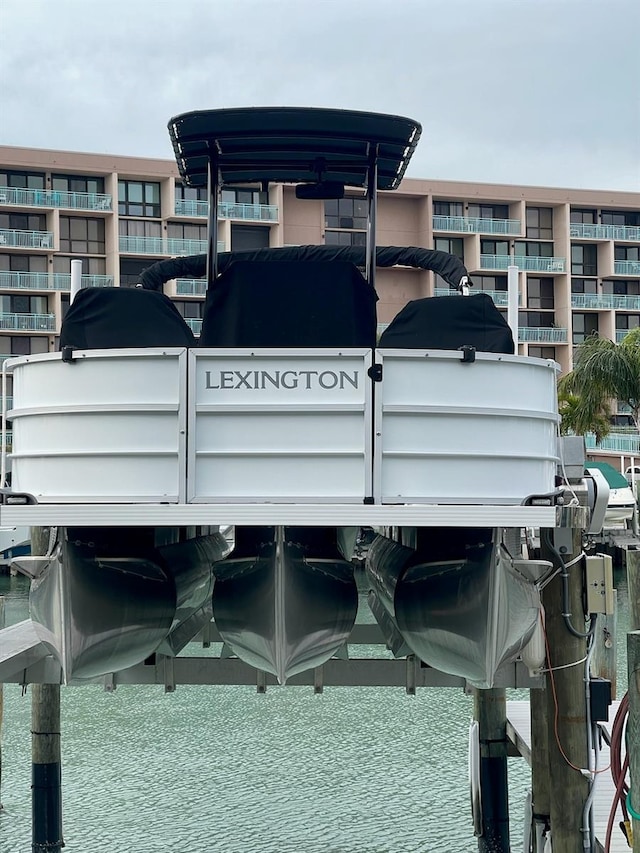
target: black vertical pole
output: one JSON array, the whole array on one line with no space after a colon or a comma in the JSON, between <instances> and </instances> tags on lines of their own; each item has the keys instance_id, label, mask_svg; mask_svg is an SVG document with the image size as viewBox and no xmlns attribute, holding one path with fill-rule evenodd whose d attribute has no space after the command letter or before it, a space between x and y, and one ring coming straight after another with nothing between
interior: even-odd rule
<instances>
[{"instance_id":1,"label":"black vertical pole","mask_svg":"<svg viewBox=\"0 0 640 853\"><path fill-rule=\"evenodd\" d=\"M207 263L207 289L211 288L213 282L217 276L218 270L218 253L217 249L218 239L218 195L219 191L218 168L218 154L216 150L211 150L209 155L208 168L208 240Z\"/></svg>"},{"instance_id":2,"label":"black vertical pole","mask_svg":"<svg viewBox=\"0 0 640 853\"><path fill-rule=\"evenodd\" d=\"M32 689L32 853L59 853L65 845L62 836L61 766L60 755L60 684L33 684Z\"/></svg>"},{"instance_id":3,"label":"black vertical pole","mask_svg":"<svg viewBox=\"0 0 640 853\"><path fill-rule=\"evenodd\" d=\"M475 718L478 722L480 747L480 775L482 818L482 833L478 838L478 850L482 853L510 853L509 827L506 719L506 694L503 688L475 690Z\"/></svg>"},{"instance_id":4,"label":"black vertical pole","mask_svg":"<svg viewBox=\"0 0 640 853\"><path fill-rule=\"evenodd\" d=\"M375 289L376 259L376 230L377 208L377 168L378 146L371 144L369 152L369 160L367 182L367 196L368 206L366 260L366 278L371 287Z\"/></svg>"}]
</instances>

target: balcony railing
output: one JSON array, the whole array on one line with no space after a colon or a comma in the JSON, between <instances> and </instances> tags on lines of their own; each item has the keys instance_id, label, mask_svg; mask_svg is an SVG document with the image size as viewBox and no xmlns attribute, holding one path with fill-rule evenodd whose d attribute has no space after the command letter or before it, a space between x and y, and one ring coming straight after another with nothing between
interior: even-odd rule
<instances>
[{"instance_id":1,"label":"balcony railing","mask_svg":"<svg viewBox=\"0 0 640 853\"><path fill-rule=\"evenodd\" d=\"M10 313L1 312L0 315L0 329L5 330L30 331L55 331L56 325L56 319L54 314Z\"/></svg>"},{"instance_id":2,"label":"balcony railing","mask_svg":"<svg viewBox=\"0 0 640 853\"><path fill-rule=\"evenodd\" d=\"M615 342L620 343L626 336L630 332L634 329L615 329Z\"/></svg>"},{"instance_id":3,"label":"balcony railing","mask_svg":"<svg viewBox=\"0 0 640 853\"><path fill-rule=\"evenodd\" d=\"M207 286L207 283L206 279L176 279L176 294L181 295L200 296L205 294Z\"/></svg>"},{"instance_id":4,"label":"balcony railing","mask_svg":"<svg viewBox=\"0 0 640 853\"><path fill-rule=\"evenodd\" d=\"M220 219L231 219L248 221L277 222L279 213L277 205L219 202L218 209L218 215ZM176 199L175 204L175 214L179 216L200 217L207 217L209 206L207 201Z\"/></svg>"},{"instance_id":5,"label":"balcony railing","mask_svg":"<svg viewBox=\"0 0 640 853\"><path fill-rule=\"evenodd\" d=\"M640 310L640 296L631 296L608 294L571 294L571 307L585 309L607 309L630 310Z\"/></svg>"},{"instance_id":6,"label":"balcony railing","mask_svg":"<svg viewBox=\"0 0 640 853\"><path fill-rule=\"evenodd\" d=\"M519 342L536 343L566 343L568 339L568 333L566 328L544 327L519 327L518 332L518 338Z\"/></svg>"},{"instance_id":7,"label":"balcony railing","mask_svg":"<svg viewBox=\"0 0 640 853\"><path fill-rule=\"evenodd\" d=\"M93 211L112 211L112 196L108 194L62 191L52 190L34 190L0 186L0 204L8 204L20 206L49 207Z\"/></svg>"},{"instance_id":8,"label":"balcony railing","mask_svg":"<svg viewBox=\"0 0 640 853\"><path fill-rule=\"evenodd\" d=\"M471 290L471 295L482 292L488 294L493 300L496 305L500 306L504 306L508 305L508 292L506 291L489 290L477 291L473 288ZM441 296L454 295L458 294L458 291L450 288L435 288L435 296ZM519 293L519 304L521 304L521 297Z\"/></svg>"},{"instance_id":9,"label":"balcony railing","mask_svg":"<svg viewBox=\"0 0 640 853\"><path fill-rule=\"evenodd\" d=\"M185 321L195 336L199 336L201 331L202 325L202 319L198 318L185 318Z\"/></svg>"},{"instance_id":10,"label":"balcony railing","mask_svg":"<svg viewBox=\"0 0 640 853\"><path fill-rule=\"evenodd\" d=\"M625 275L640 276L640 261L626 260L614 260L614 271L616 275Z\"/></svg>"},{"instance_id":11,"label":"balcony railing","mask_svg":"<svg viewBox=\"0 0 640 853\"><path fill-rule=\"evenodd\" d=\"M640 241L640 226L619 226L608 224L594 224L572 223L569 226L570 238L629 241Z\"/></svg>"},{"instance_id":12,"label":"balcony railing","mask_svg":"<svg viewBox=\"0 0 640 853\"><path fill-rule=\"evenodd\" d=\"M0 271L0 289L5 290L70 290L71 278L70 274L58 273L33 273ZM92 274L81 276L81 287L114 287L113 276Z\"/></svg>"},{"instance_id":13,"label":"balcony railing","mask_svg":"<svg viewBox=\"0 0 640 853\"><path fill-rule=\"evenodd\" d=\"M520 220L453 216L433 215L433 231L444 231L460 233L483 233L518 236L522 233Z\"/></svg>"},{"instance_id":14,"label":"balcony railing","mask_svg":"<svg viewBox=\"0 0 640 853\"><path fill-rule=\"evenodd\" d=\"M207 250L207 240L201 240L153 237L119 236L119 252L138 254L164 255L177 256L205 254ZM224 251L224 242L218 242L218 251Z\"/></svg>"},{"instance_id":15,"label":"balcony railing","mask_svg":"<svg viewBox=\"0 0 640 853\"><path fill-rule=\"evenodd\" d=\"M488 254L481 254L480 259L480 265L481 269L501 270L507 270L510 265L516 265L520 270L540 272L565 273L565 258L553 257L523 256L515 256Z\"/></svg>"},{"instance_id":16,"label":"balcony railing","mask_svg":"<svg viewBox=\"0 0 640 853\"><path fill-rule=\"evenodd\" d=\"M53 239L53 233L46 231L32 231L9 229L0 229L0 246L20 248L52 249L54 244Z\"/></svg>"},{"instance_id":17,"label":"balcony railing","mask_svg":"<svg viewBox=\"0 0 640 853\"><path fill-rule=\"evenodd\" d=\"M594 433L589 433L585 435L585 443L587 449L596 449L628 455L640 455L640 437L635 431L635 434L615 433L611 432L606 438L597 443Z\"/></svg>"}]
</instances>

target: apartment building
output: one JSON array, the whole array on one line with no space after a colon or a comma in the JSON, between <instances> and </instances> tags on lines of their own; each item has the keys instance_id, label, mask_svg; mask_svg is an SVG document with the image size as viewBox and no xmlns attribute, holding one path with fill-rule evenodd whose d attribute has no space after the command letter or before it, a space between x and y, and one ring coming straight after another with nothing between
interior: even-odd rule
<instances>
[{"instance_id":1,"label":"apartment building","mask_svg":"<svg viewBox=\"0 0 640 853\"><path fill-rule=\"evenodd\" d=\"M617 341L640 322L640 192L596 191L405 179L398 191L379 194L377 245L416 246L440 249L460 256L470 273L475 289L487 291L506 312L508 265L519 266L519 353L558 360L563 371L571 369L573 347L594 331ZM0 356L55 351L62 318L69 303L71 259L83 260L83 286L133 286L142 270L162 258L206 252L207 191L182 186L174 161L0 146ZM273 185L268 188L224 187L220 201L219 246L221 250L300 244L365 245L366 203L356 192L339 201L297 200L292 186ZM377 271L378 323L387 324L408 300L449 292L445 283L431 272L394 267ZM180 278L167 284L166 291L197 335L200 327L205 281Z\"/></svg>"}]
</instances>

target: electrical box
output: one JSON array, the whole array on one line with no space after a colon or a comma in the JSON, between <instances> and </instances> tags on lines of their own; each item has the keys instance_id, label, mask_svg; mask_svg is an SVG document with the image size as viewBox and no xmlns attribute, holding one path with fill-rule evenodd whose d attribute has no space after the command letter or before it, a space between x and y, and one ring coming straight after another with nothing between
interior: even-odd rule
<instances>
[{"instance_id":1,"label":"electrical box","mask_svg":"<svg viewBox=\"0 0 640 853\"><path fill-rule=\"evenodd\" d=\"M613 562L611 556L604 554L598 554L593 556L586 556L586 579L587 601L587 612L601 614L610 615L614 614L615 600L613 578Z\"/></svg>"}]
</instances>

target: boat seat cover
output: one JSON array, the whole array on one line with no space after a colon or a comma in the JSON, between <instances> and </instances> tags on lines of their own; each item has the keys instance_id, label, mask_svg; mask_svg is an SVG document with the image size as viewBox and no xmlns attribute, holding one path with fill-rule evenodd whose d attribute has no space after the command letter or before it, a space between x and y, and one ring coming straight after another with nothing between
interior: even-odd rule
<instances>
[{"instance_id":1,"label":"boat seat cover","mask_svg":"<svg viewBox=\"0 0 640 853\"><path fill-rule=\"evenodd\" d=\"M463 346L473 346L479 351L513 354L514 342L510 327L487 293L479 293L468 296L457 295L427 298L411 301L399 312L380 337L379 346L391 348L436 349L456 350Z\"/></svg>"},{"instance_id":2,"label":"boat seat cover","mask_svg":"<svg viewBox=\"0 0 640 853\"><path fill-rule=\"evenodd\" d=\"M99 349L164 346L169 347L193 347L196 343L195 337L171 300L162 293L138 288L86 288L77 293L62 323L60 338L60 348Z\"/></svg>"},{"instance_id":3,"label":"boat seat cover","mask_svg":"<svg viewBox=\"0 0 640 853\"><path fill-rule=\"evenodd\" d=\"M297 347L301 348L342 347L374 347L376 334L376 294L355 265L349 262L297 262L233 261L207 290L199 347Z\"/></svg>"}]
</instances>

